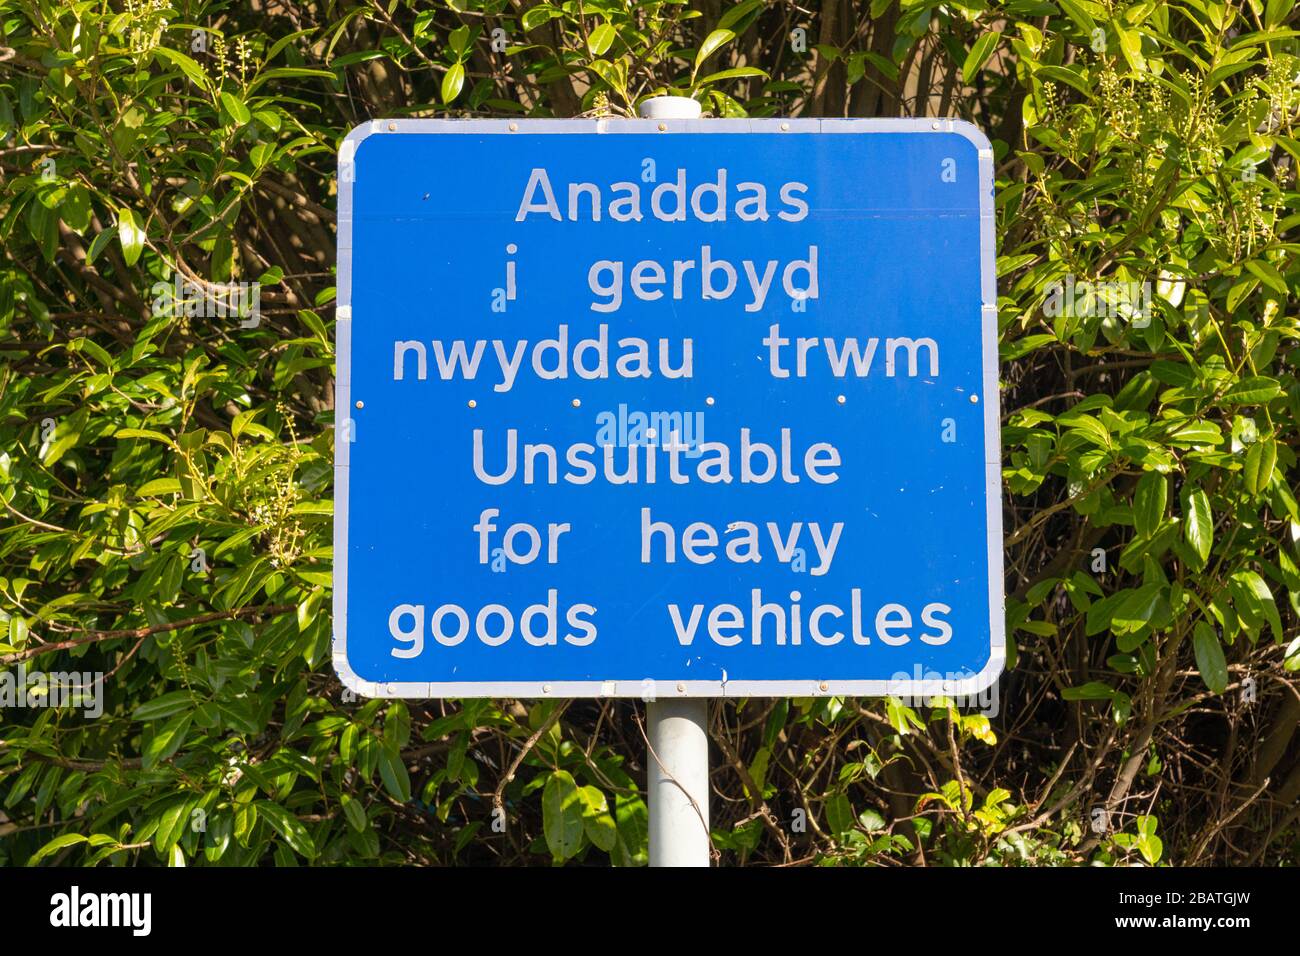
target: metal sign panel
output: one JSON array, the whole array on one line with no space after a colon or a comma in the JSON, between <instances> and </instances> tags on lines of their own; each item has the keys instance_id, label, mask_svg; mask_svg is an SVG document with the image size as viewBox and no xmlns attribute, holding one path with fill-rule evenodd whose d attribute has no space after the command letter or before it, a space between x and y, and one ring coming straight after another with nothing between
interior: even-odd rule
<instances>
[{"instance_id":1,"label":"metal sign panel","mask_svg":"<svg viewBox=\"0 0 1300 956\"><path fill-rule=\"evenodd\" d=\"M973 125L949 120L451 121L375 121L354 129L340 149L334 659L344 683L369 697L973 695L992 684L1005 661L991 147Z\"/></svg>"}]
</instances>

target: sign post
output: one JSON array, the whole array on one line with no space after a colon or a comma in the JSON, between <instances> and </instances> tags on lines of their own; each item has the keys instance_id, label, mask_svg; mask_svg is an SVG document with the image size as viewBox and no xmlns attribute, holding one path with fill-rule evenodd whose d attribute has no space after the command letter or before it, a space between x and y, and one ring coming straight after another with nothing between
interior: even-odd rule
<instances>
[{"instance_id":1,"label":"sign post","mask_svg":"<svg viewBox=\"0 0 1300 956\"><path fill-rule=\"evenodd\" d=\"M708 699L681 699L668 701L646 700L646 716L648 728L647 790L649 866L708 867L710 859L709 817ZM639 107L644 119L699 120L701 113L701 103L689 97L664 96L645 100Z\"/></svg>"},{"instance_id":2,"label":"sign post","mask_svg":"<svg viewBox=\"0 0 1300 956\"><path fill-rule=\"evenodd\" d=\"M639 697L647 702L652 863L708 863L707 699L712 697L943 696L969 701L992 687L1005 660L991 146L972 125L952 120L744 120L681 118L662 99L640 120L375 120L353 130L340 149L337 339L334 663L342 681L361 695L380 697Z\"/></svg>"},{"instance_id":3,"label":"sign post","mask_svg":"<svg viewBox=\"0 0 1300 956\"><path fill-rule=\"evenodd\" d=\"M651 866L708 866L710 857L709 812L708 700L703 698L648 701L646 706L649 742L647 759L649 835L649 862Z\"/></svg>"}]
</instances>

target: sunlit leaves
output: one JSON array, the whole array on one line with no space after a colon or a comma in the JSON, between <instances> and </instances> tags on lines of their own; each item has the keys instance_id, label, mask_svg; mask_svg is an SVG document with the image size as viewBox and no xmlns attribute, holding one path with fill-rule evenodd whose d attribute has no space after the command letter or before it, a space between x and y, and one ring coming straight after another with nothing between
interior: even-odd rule
<instances>
[{"instance_id":1,"label":"sunlit leaves","mask_svg":"<svg viewBox=\"0 0 1300 956\"><path fill-rule=\"evenodd\" d=\"M447 69L441 84L441 99L444 104L449 104L459 96L465 82L465 68L463 64L457 63Z\"/></svg>"},{"instance_id":2,"label":"sunlit leaves","mask_svg":"<svg viewBox=\"0 0 1300 956\"><path fill-rule=\"evenodd\" d=\"M224 90L220 95L220 101L227 120L237 126L245 125L251 121L251 113L241 98L233 93Z\"/></svg>"},{"instance_id":3,"label":"sunlit leaves","mask_svg":"<svg viewBox=\"0 0 1300 956\"><path fill-rule=\"evenodd\" d=\"M607 23L598 26L592 30L587 39L587 47L589 52L596 57L602 56L609 50L617 36L617 32L614 27Z\"/></svg>"},{"instance_id":4,"label":"sunlit leaves","mask_svg":"<svg viewBox=\"0 0 1300 956\"><path fill-rule=\"evenodd\" d=\"M697 70L705 61L723 46L735 39L736 34L732 30L726 29L718 29L711 32L700 46L695 58L695 66Z\"/></svg>"},{"instance_id":5,"label":"sunlit leaves","mask_svg":"<svg viewBox=\"0 0 1300 956\"><path fill-rule=\"evenodd\" d=\"M1277 446L1272 440L1264 439L1253 443L1247 451L1243 472L1246 490L1253 495L1258 495L1266 489L1271 481L1277 460Z\"/></svg>"},{"instance_id":6,"label":"sunlit leaves","mask_svg":"<svg viewBox=\"0 0 1300 956\"><path fill-rule=\"evenodd\" d=\"M973 81L976 75L983 67L996 48L1001 38L1001 34L997 32L989 32L980 36L972 46L963 63L961 71L963 83L969 84Z\"/></svg>"},{"instance_id":7,"label":"sunlit leaves","mask_svg":"<svg viewBox=\"0 0 1300 956\"><path fill-rule=\"evenodd\" d=\"M1266 376L1254 376L1235 381L1224 394L1222 400L1225 404L1242 405L1257 405L1266 403L1282 395L1281 385L1276 379Z\"/></svg>"},{"instance_id":8,"label":"sunlit leaves","mask_svg":"<svg viewBox=\"0 0 1300 956\"><path fill-rule=\"evenodd\" d=\"M129 208L123 207L118 210L117 217L117 233L125 263L129 266L135 265L139 259L146 240L146 235L135 213Z\"/></svg>"},{"instance_id":9,"label":"sunlit leaves","mask_svg":"<svg viewBox=\"0 0 1300 956\"><path fill-rule=\"evenodd\" d=\"M317 852L309 833L300 821L283 807L271 801L262 800L256 804L259 814L285 841L293 850L309 860L315 857Z\"/></svg>"},{"instance_id":10,"label":"sunlit leaves","mask_svg":"<svg viewBox=\"0 0 1300 956\"><path fill-rule=\"evenodd\" d=\"M1189 488L1185 496L1184 511L1184 528L1187 542L1200 559L1202 566L1209 557L1214 537L1214 522L1208 495L1201 488Z\"/></svg>"}]
</instances>

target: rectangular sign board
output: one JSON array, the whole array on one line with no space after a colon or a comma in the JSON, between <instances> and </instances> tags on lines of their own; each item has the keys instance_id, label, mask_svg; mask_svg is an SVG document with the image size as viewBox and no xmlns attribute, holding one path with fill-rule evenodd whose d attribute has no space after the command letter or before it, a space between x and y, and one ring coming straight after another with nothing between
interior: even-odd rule
<instances>
[{"instance_id":1,"label":"rectangular sign board","mask_svg":"<svg viewBox=\"0 0 1300 956\"><path fill-rule=\"evenodd\" d=\"M339 152L334 664L345 684L367 696L439 697L973 695L994 682L1004 663L1004 634L992 149L975 126L950 120L409 120L369 122L350 133Z\"/></svg>"}]
</instances>

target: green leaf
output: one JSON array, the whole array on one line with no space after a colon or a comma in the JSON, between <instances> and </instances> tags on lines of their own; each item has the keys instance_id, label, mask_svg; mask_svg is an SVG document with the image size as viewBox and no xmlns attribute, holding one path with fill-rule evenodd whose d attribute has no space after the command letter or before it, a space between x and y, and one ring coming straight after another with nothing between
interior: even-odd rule
<instances>
[{"instance_id":1,"label":"green leaf","mask_svg":"<svg viewBox=\"0 0 1300 956\"><path fill-rule=\"evenodd\" d=\"M1135 493L1133 510L1135 529L1139 537L1148 538L1155 534L1163 521L1167 504L1168 483L1166 477L1156 472L1146 472L1139 481Z\"/></svg>"},{"instance_id":2,"label":"green leaf","mask_svg":"<svg viewBox=\"0 0 1300 956\"><path fill-rule=\"evenodd\" d=\"M146 497L171 494L179 494L181 490L180 480L173 478L159 478L148 481L136 490L136 497Z\"/></svg>"},{"instance_id":3,"label":"green leaf","mask_svg":"<svg viewBox=\"0 0 1300 956\"><path fill-rule=\"evenodd\" d=\"M379 769L383 784L388 793L401 803L408 803L411 798L411 785L408 771L396 747L385 743L380 750Z\"/></svg>"},{"instance_id":4,"label":"green leaf","mask_svg":"<svg viewBox=\"0 0 1300 956\"><path fill-rule=\"evenodd\" d=\"M193 691L185 690L179 690L148 700L135 709L132 713L132 719L138 721L147 721L165 718L196 707Z\"/></svg>"},{"instance_id":5,"label":"green leaf","mask_svg":"<svg viewBox=\"0 0 1300 956\"><path fill-rule=\"evenodd\" d=\"M68 847L82 843L87 842L87 837L78 833L68 833L56 837L45 844L28 859L27 864L33 866L42 860Z\"/></svg>"},{"instance_id":6,"label":"green leaf","mask_svg":"<svg viewBox=\"0 0 1300 956\"><path fill-rule=\"evenodd\" d=\"M1171 441L1189 445L1206 445L1215 446L1221 444L1223 439L1222 432L1218 426L1210 422L1193 422L1177 429L1170 438Z\"/></svg>"},{"instance_id":7,"label":"green leaf","mask_svg":"<svg viewBox=\"0 0 1300 956\"><path fill-rule=\"evenodd\" d=\"M597 787L585 786L579 790L583 805L584 832L593 845L606 852L612 851L617 843L618 834L615 820L609 809L606 797Z\"/></svg>"},{"instance_id":8,"label":"green leaf","mask_svg":"<svg viewBox=\"0 0 1300 956\"><path fill-rule=\"evenodd\" d=\"M241 98L232 93L224 91L220 95L220 101L228 117L239 127L246 125L251 119L251 113Z\"/></svg>"},{"instance_id":9,"label":"green leaf","mask_svg":"<svg viewBox=\"0 0 1300 956\"><path fill-rule=\"evenodd\" d=\"M560 10L548 4L541 4L525 10L520 22L524 32L530 32L551 19L558 17L562 15Z\"/></svg>"},{"instance_id":10,"label":"green leaf","mask_svg":"<svg viewBox=\"0 0 1300 956\"><path fill-rule=\"evenodd\" d=\"M1268 287L1281 294L1284 298L1288 297L1290 291L1285 279L1272 264L1264 260L1251 260L1246 263L1246 268L1263 282Z\"/></svg>"},{"instance_id":11,"label":"green leaf","mask_svg":"<svg viewBox=\"0 0 1300 956\"><path fill-rule=\"evenodd\" d=\"M344 793L342 797L342 803L346 820L353 830L359 833L365 832L369 824L365 810L360 801Z\"/></svg>"},{"instance_id":12,"label":"green leaf","mask_svg":"<svg viewBox=\"0 0 1300 956\"><path fill-rule=\"evenodd\" d=\"M1274 29L1284 22L1287 16L1294 7L1295 0L1268 0L1265 8L1264 23L1267 28Z\"/></svg>"},{"instance_id":13,"label":"green leaf","mask_svg":"<svg viewBox=\"0 0 1300 956\"><path fill-rule=\"evenodd\" d=\"M704 77L697 82L701 85L709 84L727 79L734 79L752 77L766 78L768 74L761 70L751 67L736 67L717 72Z\"/></svg>"},{"instance_id":14,"label":"green leaf","mask_svg":"<svg viewBox=\"0 0 1300 956\"><path fill-rule=\"evenodd\" d=\"M1034 73L1035 80L1049 80L1065 83L1090 99L1095 93L1077 69L1051 65L1038 66Z\"/></svg>"},{"instance_id":15,"label":"green leaf","mask_svg":"<svg viewBox=\"0 0 1300 956\"><path fill-rule=\"evenodd\" d=\"M145 429L124 428L118 430L113 433L113 437L118 439L135 438L147 438L170 446L175 447L174 441L168 436L159 432Z\"/></svg>"},{"instance_id":16,"label":"green leaf","mask_svg":"<svg viewBox=\"0 0 1300 956\"><path fill-rule=\"evenodd\" d=\"M701 45L696 55L694 62L696 71L705 60L720 48L735 38L735 33L728 29L717 29L712 31Z\"/></svg>"},{"instance_id":17,"label":"green leaf","mask_svg":"<svg viewBox=\"0 0 1300 956\"><path fill-rule=\"evenodd\" d=\"M1073 433L1082 435L1095 444L1103 448L1111 448L1113 443L1109 429L1098 419L1086 414L1076 413L1070 415L1067 420L1064 415L1058 421Z\"/></svg>"},{"instance_id":18,"label":"green leaf","mask_svg":"<svg viewBox=\"0 0 1300 956\"><path fill-rule=\"evenodd\" d=\"M1105 683L1098 681L1092 681L1077 687L1067 688L1062 691L1062 699L1075 701L1082 700L1111 700L1115 695L1115 690Z\"/></svg>"},{"instance_id":19,"label":"green leaf","mask_svg":"<svg viewBox=\"0 0 1300 956\"><path fill-rule=\"evenodd\" d=\"M77 446L88 419L87 415L84 410L57 424L52 435L50 443L41 458L42 464L48 468L61 459L65 453Z\"/></svg>"},{"instance_id":20,"label":"green leaf","mask_svg":"<svg viewBox=\"0 0 1300 956\"><path fill-rule=\"evenodd\" d=\"M1226 690L1228 682L1228 673L1224 653L1218 635L1205 621L1196 621L1193 632L1193 643L1194 653L1199 672L1207 688L1214 694L1221 694Z\"/></svg>"},{"instance_id":21,"label":"green leaf","mask_svg":"<svg viewBox=\"0 0 1300 956\"><path fill-rule=\"evenodd\" d=\"M86 261L87 265L92 265L103 250L111 243L113 239L118 233L117 230L111 229L104 229L98 233L92 241L90 247L87 252Z\"/></svg>"},{"instance_id":22,"label":"green leaf","mask_svg":"<svg viewBox=\"0 0 1300 956\"><path fill-rule=\"evenodd\" d=\"M983 34L972 46L966 57L962 67L962 77L964 84L970 85L976 75L992 55L1001 39L1001 34L995 31Z\"/></svg>"},{"instance_id":23,"label":"green leaf","mask_svg":"<svg viewBox=\"0 0 1300 956\"><path fill-rule=\"evenodd\" d=\"M156 731L145 748L142 757L142 766L146 770L167 759L177 752L184 743L192 722L192 713L183 713L173 718Z\"/></svg>"},{"instance_id":24,"label":"green leaf","mask_svg":"<svg viewBox=\"0 0 1300 956\"><path fill-rule=\"evenodd\" d=\"M7 630L9 645L13 649L25 648L28 641L29 626L25 618L20 615L10 617Z\"/></svg>"},{"instance_id":25,"label":"green leaf","mask_svg":"<svg viewBox=\"0 0 1300 956\"><path fill-rule=\"evenodd\" d=\"M913 710L899 699L893 696L886 698L886 714L889 722L895 732L901 735L908 735L911 731L910 724L920 729L925 729L924 724L919 719Z\"/></svg>"},{"instance_id":26,"label":"green leaf","mask_svg":"<svg viewBox=\"0 0 1300 956\"><path fill-rule=\"evenodd\" d=\"M1231 404L1244 405L1263 404L1281 396L1283 392L1279 382L1273 378L1265 376L1256 376L1238 380L1223 396L1222 401Z\"/></svg>"},{"instance_id":27,"label":"green leaf","mask_svg":"<svg viewBox=\"0 0 1300 956\"><path fill-rule=\"evenodd\" d=\"M1242 586L1244 591L1237 592L1255 606L1269 624L1276 642L1281 643L1285 638L1280 617L1273 594L1267 583L1257 572L1250 570L1241 570L1232 575L1229 585L1236 584Z\"/></svg>"},{"instance_id":28,"label":"green leaf","mask_svg":"<svg viewBox=\"0 0 1300 956\"><path fill-rule=\"evenodd\" d=\"M153 835L153 844L156 851L161 855L169 854L182 835L188 818L188 811L192 802L186 798L169 802L158 818Z\"/></svg>"},{"instance_id":29,"label":"green leaf","mask_svg":"<svg viewBox=\"0 0 1300 956\"><path fill-rule=\"evenodd\" d=\"M300 820L278 804L265 800L259 800L254 803L258 812L295 852L310 860L316 856L317 850L307 830Z\"/></svg>"},{"instance_id":30,"label":"green leaf","mask_svg":"<svg viewBox=\"0 0 1300 956\"><path fill-rule=\"evenodd\" d=\"M846 794L840 790L827 797L826 802L826 823L830 830L837 838L841 838L854 829L855 823L852 806Z\"/></svg>"},{"instance_id":31,"label":"green leaf","mask_svg":"<svg viewBox=\"0 0 1300 956\"><path fill-rule=\"evenodd\" d=\"M1056 0L1061 9L1082 33L1090 36L1096 28L1095 22L1089 13L1084 9L1082 5L1071 0Z\"/></svg>"},{"instance_id":32,"label":"green leaf","mask_svg":"<svg viewBox=\"0 0 1300 956\"><path fill-rule=\"evenodd\" d=\"M1051 334L1034 334L1020 337L1014 341L1002 344L1000 348L1000 357L1002 361L1007 362L1016 360L1025 356L1048 343L1053 343L1058 341L1056 336Z\"/></svg>"},{"instance_id":33,"label":"green leaf","mask_svg":"<svg viewBox=\"0 0 1300 956\"><path fill-rule=\"evenodd\" d=\"M1162 856L1163 846L1161 839L1155 835L1157 826L1156 818L1152 816L1138 816L1136 822L1139 835L1136 844L1139 851L1149 865L1156 865Z\"/></svg>"},{"instance_id":34,"label":"green leaf","mask_svg":"<svg viewBox=\"0 0 1300 956\"><path fill-rule=\"evenodd\" d=\"M465 69L462 64L458 63L449 68L442 81L441 88L441 99L444 104L449 104L458 97L463 87L465 78Z\"/></svg>"},{"instance_id":35,"label":"green leaf","mask_svg":"<svg viewBox=\"0 0 1300 956\"><path fill-rule=\"evenodd\" d=\"M1240 303L1256 290L1260 281L1252 275L1241 279L1233 285L1227 296L1225 304L1228 313L1235 313Z\"/></svg>"},{"instance_id":36,"label":"green leaf","mask_svg":"<svg viewBox=\"0 0 1300 956\"><path fill-rule=\"evenodd\" d=\"M67 195L67 188L60 186L52 189L41 190L33 200L28 203L25 218L30 235L34 239L46 264L53 262L59 243L59 206L61 199ZM10 221L6 215L6 224Z\"/></svg>"},{"instance_id":37,"label":"green leaf","mask_svg":"<svg viewBox=\"0 0 1300 956\"><path fill-rule=\"evenodd\" d=\"M648 846L648 811L645 801L639 796L620 795L616 797L615 816L618 829L619 841L615 858L619 865L631 865L642 864L646 861Z\"/></svg>"},{"instance_id":38,"label":"green leaf","mask_svg":"<svg viewBox=\"0 0 1300 956\"><path fill-rule=\"evenodd\" d=\"M193 82L201 91L208 92L211 88L211 82L202 67L194 60L187 55L160 44L152 48L153 53L179 67L183 74Z\"/></svg>"},{"instance_id":39,"label":"green leaf","mask_svg":"<svg viewBox=\"0 0 1300 956\"><path fill-rule=\"evenodd\" d=\"M123 207L117 211L118 225L117 234L121 244L124 260L127 266L134 266L139 259L146 239L146 235L131 209Z\"/></svg>"},{"instance_id":40,"label":"green leaf","mask_svg":"<svg viewBox=\"0 0 1300 956\"><path fill-rule=\"evenodd\" d=\"M1111 630L1116 634L1134 633L1153 624L1162 601L1162 585L1153 582L1127 592L1119 592L1125 596L1118 604L1111 620Z\"/></svg>"},{"instance_id":41,"label":"green leaf","mask_svg":"<svg viewBox=\"0 0 1300 956\"><path fill-rule=\"evenodd\" d=\"M459 61L463 61L472 44L470 27L463 25L448 34L448 45Z\"/></svg>"},{"instance_id":42,"label":"green leaf","mask_svg":"<svg viewBox=\"0 0 1300 956\"><path fill-rule=\"evenodd\" d=\"M264 84L272 80L295 79L321 79L335 82L338 78L335 73L328 70L294 67L290 68L276 68L264 71L249 83L245 93L250 95ZM366 54L367 59L375 58ZM263 111L259 111L258 116L263 115ZM330 65L336 65L337 61Z\"/></svg>"},{"instance_id":43,"label":"green leaf","mask_svg":"<svg viewBox=\"0 0 1300 956\"><path fill-rule=\"evenodd\" d=\"M602 24L591 31L588 37L587 44L588 51L594 56L598 57L603 56L612 45L617 36L617 32L614 27L608 24Z\"/></svg>"},{"instance_id":44,"label":"green leaf","mask_svg":"<svg viewBox=\"0 0 1300 956\"><path fill-rule=\"evenodd\" d=\"M90 226L92 215L89 191L83 186L78 184L69 188L59 208L59 214L64 223L75 232L81 234Z\"/></svg>"},{"instance_id":45,"label":"green leaf","mask_svg":"<svg viewBox=\"0 0 1300 956\"><path fill-rule=\"evenodd\" d=\"M1277 448L1274 441L1267 439L1261 439L1250 446L1247 453L1243 475L1247 490L1252 494L1258 496L1267 488L1272 477L1277 459Z\"/></svg>"},{"instance_id":46,"label":"green leaf","mask_svg":"<svg viewBox=\"0 0 1300 956\"><path fill-rule=\"evenodd\" d=\"M1129 29L1120 25L1118 21L1113 20L1112 24L1118 36L1121 52L1131 69L1140 72L1146 70L1146 62L1141 52L1141 34L1135 29Z\"/></svg>"},{"instance_id":47,"label":"green leaf","mask_svg":"<svg viewBox=\"0 0 1300 956\"><path fill-rule=\"evenodd\" d=\"M765 0L743 0L726 10L718 22L718 27L730 29L736 25L747 16L765 6Z\"/></svg>"},{"instance_id":48,"label":"green leaf","mask_svg":"<svg viewBox=\"0 0 1300 956\"><path fill-rule=\"evenodd\" d=\"M1294 672L1300 670L1300 635L1289 643L1286 648L1284 654L1284 669L1289 672Z\"/></svg>"},{"instance_id":49,"label":"green leaf","mask_svg":"<svg viewBox=\"0 0 1300 956\"><path fill-rule=\"evenodd\" d=\"M546 843L556 861L563 861L575 855L581 847L585 825L584 818L584 805L573 777L567 771L557 770L550 774L543 791L543 827Z\"/></svg>"},{"instance_id":50,"label":"green leaf","mask_svg":"<svg viewBox=\"0 0 1300 956\"><path fill-rule=\"evenodd\" d=\"M1187 491L1185 498L1185 530L1186 540L1200 558L1203 565L1208 559L1213 544L1213 517L1208 496L1201 488L1192 488Z\"/></svg>"}]
</instances>

